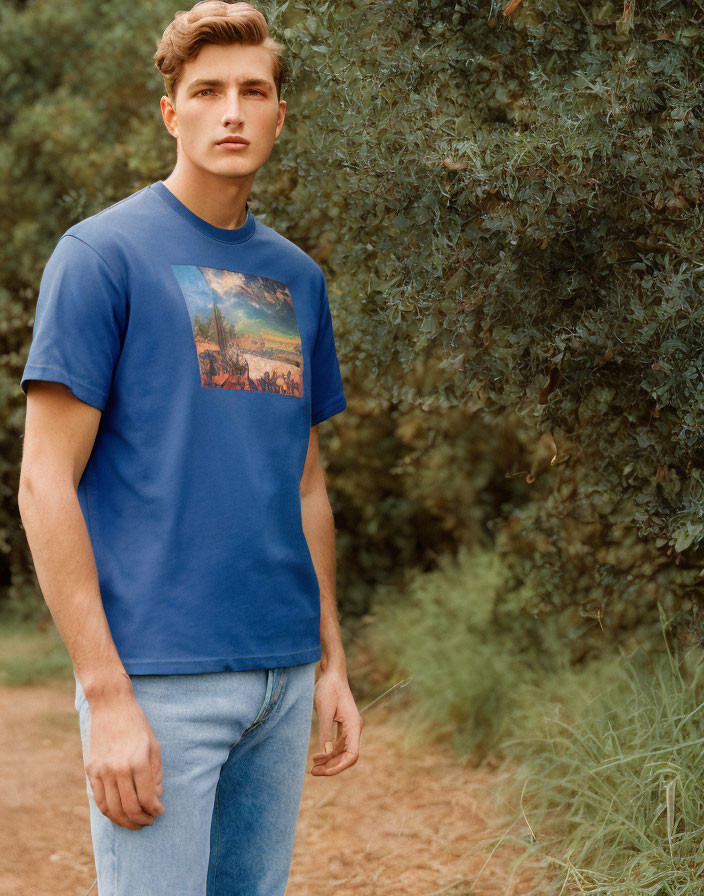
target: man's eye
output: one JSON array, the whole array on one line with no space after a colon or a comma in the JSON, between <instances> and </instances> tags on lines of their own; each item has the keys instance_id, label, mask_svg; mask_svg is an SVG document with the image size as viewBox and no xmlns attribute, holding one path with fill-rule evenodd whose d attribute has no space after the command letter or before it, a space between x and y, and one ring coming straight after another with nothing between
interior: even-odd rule
<instances>
[{"instance_id":1,"label":"man's eye","mask_svg":"<svg viewBox=\"0 0 704 896\"><path fill-rule=\"evenodd\" d=\"M247 93L254 93L260 96L265 96L264 92L253 88L247 90ZM199 91L197 95L202 95L213 92L213 88L206 88Z\"/></svg>"}]
</instances>

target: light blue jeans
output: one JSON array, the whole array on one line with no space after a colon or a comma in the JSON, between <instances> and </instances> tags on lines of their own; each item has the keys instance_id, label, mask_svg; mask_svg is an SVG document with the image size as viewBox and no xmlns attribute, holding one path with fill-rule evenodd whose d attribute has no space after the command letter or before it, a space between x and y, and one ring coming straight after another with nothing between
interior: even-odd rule
<instances>
[{"instance_id":1,"label":"light blue jeans","mask_svg":"<svg viewBox=\"0 0 704 896\"><path fill-rule=\"evenodd\" d=\"M288 667L210 673L130 676L136 697L161 746L164 812L152 824L135 831L117 825L99 811L86 778L99 896L285 896L305 772L312 718L315 662ZM84 763L90 736L90 708L77 679L75 705L79 714Z\"/></svg>"}]
</instances>

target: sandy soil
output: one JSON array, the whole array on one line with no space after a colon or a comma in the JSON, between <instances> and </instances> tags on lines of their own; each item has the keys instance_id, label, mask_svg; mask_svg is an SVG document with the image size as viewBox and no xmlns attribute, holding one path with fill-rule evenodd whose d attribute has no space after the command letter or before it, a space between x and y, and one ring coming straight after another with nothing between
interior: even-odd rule
<instances>
[{"instance_id":1,"label":"sandy soil","mask_svg":"<svg viewBox=\"0 0 704 896\"><path fill-rule=\"evenodd\" d=\"M361 753L355 766L336 776L321 778L306 775L287 896L453 896L544 896L548 892L533 884L527 862L512 879L510 862L520 854L520 847L508 844L497 849L484 868L491 847L478 854L466 854L471 845L492 833L489 792L501 771L462 766L448 747L411 748L400 729L394 708L379 704L366 711ZM5 896L86 896L97 896L89 824L77 713L73 705L73 680L38 686L0 687L0 895ZM317 750L317 723L314 719L308 761ZM529 829L515 825L511 835L525 837Z\"/></svg>"}]
</instances>

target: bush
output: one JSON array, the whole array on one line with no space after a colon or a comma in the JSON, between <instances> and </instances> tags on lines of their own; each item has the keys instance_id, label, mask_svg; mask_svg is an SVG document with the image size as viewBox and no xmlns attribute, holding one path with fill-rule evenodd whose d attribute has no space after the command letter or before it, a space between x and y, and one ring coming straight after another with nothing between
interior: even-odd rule
<instances>
[{"instance_id":1,"label":"bush","mask_svg":"<svg viewBox=\"0 0 704 896\"><path fill-rule=\"evenodd\" d=\"M407 565L429 570L443 551L490 540L538 615L577 608L589 633L610 635L657 623L656 604L699 620L704 560L704 378L701 201L704 36L692 5L682 0L637 7L635 18L617 1L524 0L511 16L496 17L494 2L350 0L336 4L261 3L276 33L289 45L293 64L286 126L250 197L254 212L307 250L325 268L349 410L330 425L333 502L342 519L339 558L341 600L350 615L365 612L376 584L401 580ZM0 413L4 418L0 582L4 603L27 610L31 566L15 505L24 399L17 384L26 355L40 273L61 231L169 171L175 151L157 110L163 85L150 59L157 40L175 10L168 4L2 3L2 72L8 95L0 116L2 358ZM514 439L492 457L495 432ZM449 486L453 472L458 486L454 507ZM362 445L354 433L360 427L370 436Z\"/></svg>"},{"instance_id":2,"label":"bush","mask_svg":"<svg viewBox=\"0 0 704 896\"><path fill-rule=\"evenodd\" d=\"M373 610L365 616L363 628L356 639L363 644L369 631L380 662L386 664L388 682L410 676L403 716L409 732L414 737L448 740L462 756L476 762L497 749L520 704L521 687L529 681L539 682L570 664L569 626L556 615L541 621L522 610L506 587L506 575L499 557L486 551L460 549L457 561L442 557L437 570L409 578L401 595L391 593L389 588L380 594Z\"/></svg>"}]
</instances>

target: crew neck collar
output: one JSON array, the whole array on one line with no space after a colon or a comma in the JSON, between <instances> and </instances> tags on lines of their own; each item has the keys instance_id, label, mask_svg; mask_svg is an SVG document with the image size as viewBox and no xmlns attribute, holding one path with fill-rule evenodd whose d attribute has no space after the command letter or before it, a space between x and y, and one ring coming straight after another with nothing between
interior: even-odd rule
<instances>
[{"instance_id":1,"label":"crew neck collar","mask_svg":"<svg viewBox=\"0 0 704 896\"><path fill-rule=\"evenodd\" d=\"M204 235L213 239L227 243L239 243L249 239L255 232L255 219L247 202L246 204L247 214L244 224L238 228L231 229L218 227L209 223L194 213L172 193L161 179L149 185L151 189L177 213Z\"/></svg>"}]
</instances>

